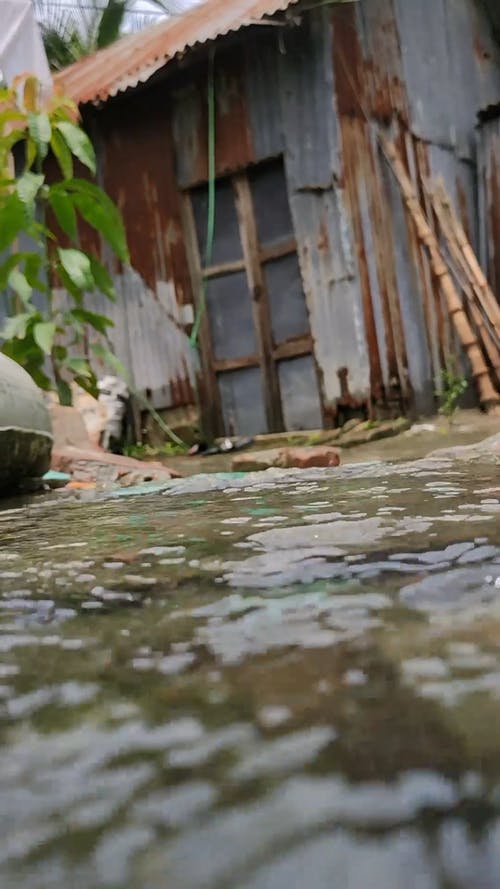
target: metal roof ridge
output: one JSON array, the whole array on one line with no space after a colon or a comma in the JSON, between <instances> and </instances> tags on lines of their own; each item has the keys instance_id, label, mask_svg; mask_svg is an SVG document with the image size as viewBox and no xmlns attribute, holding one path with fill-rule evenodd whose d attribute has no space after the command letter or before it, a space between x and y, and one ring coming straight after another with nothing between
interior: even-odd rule
<instances>
[{"instance_id":1,"label":"metal roof ridge","mask_svg":"<svg viewBox=\"0 0 500 889\"><path fill-rule=\"evenodd\" d=\"M286 10L289 6L297 4L300 0L208 0L181 15L152 25L142 31L122 37L115 43L74 63L54 76L54 86L79 104L104 102L115 95L148 80L155 72L186 51L262 20L265 16Z\"/></svg>"}]
</instances>

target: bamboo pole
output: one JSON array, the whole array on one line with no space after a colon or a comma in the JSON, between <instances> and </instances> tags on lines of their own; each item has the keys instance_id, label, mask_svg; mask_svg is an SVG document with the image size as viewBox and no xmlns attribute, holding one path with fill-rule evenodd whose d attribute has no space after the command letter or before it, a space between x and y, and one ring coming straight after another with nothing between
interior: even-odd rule
<instances>
[{"instance_id":1,"label":"bamboo pole","mask_svg":"<svg viewBox=\"0 0 500 889\"><path fill-rule=\"evenodd\" d=\"M468 302L469 311L485 352L496 374L497 379L500 383L500 350L494 327L493 335L485 322L485 318L476 301L477 292L474 286L475 282L459 245L454 236L454 232L450 225L448 216L441 200L440 194L429 188L431 203L442 233L454 262L456 263L461 274L466 279L466 283L459 282ZM486 316L490 325L492 320Z\"/></svg>"},{"instance_id":2,"label":"bamboo pole","mask_svg":"<svg viewBox=\"0 0 500 889\"><path fill-rule=\"evenodd\" d=\"M498 336L500 336L500 309L473 250L468 240L460 221L455 213L443 183L439 180L435 186L434 193L448 219L450 229L457 243L459 251L463 257L464 263L469 272L469 276L474 286L474 290L481 305L490 322L493 326Z\"/></svg>"},{"instance_id":3,"label":"bamboo pole","mask_svg":"<svg viewBox=\"0 0 500 889\"><path fill-rule=\"evenodd\" d=\"M468 319L450 273L444 261L436 238L425 216L411 181L394 144L380 133L379 137L381 146L399 185L404 202L412 218L418 237L427 249L433 273L438 281L444 297L450 317L470 362L473 377L477 387L481 405L489 412L500 415L500 396L493 385L479 345Z\"/></svg>"}]
</instances>

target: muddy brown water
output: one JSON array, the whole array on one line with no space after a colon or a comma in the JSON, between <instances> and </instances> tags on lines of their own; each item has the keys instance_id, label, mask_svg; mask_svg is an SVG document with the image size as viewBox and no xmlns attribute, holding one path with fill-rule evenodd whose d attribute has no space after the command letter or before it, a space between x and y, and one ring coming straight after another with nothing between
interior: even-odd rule
<instances>
[{"instance_id":1,"label":"muddy brown water","mask_svg":"<svg viewBox=\"0 0 500 889\"><path fill-rule=\"evenodd\" d=\"M165 493L113 497L105 493L92 500L66 500L59 495L4 504L0 516L0 887L6 889L301 889L497 889L500 884L500 668L499 664L500 572L498 469L425 460L416 464L371 465L297 473L276 471L251 477L227 476L197 477L172 483Z\"/></svg>"}]
</instances>

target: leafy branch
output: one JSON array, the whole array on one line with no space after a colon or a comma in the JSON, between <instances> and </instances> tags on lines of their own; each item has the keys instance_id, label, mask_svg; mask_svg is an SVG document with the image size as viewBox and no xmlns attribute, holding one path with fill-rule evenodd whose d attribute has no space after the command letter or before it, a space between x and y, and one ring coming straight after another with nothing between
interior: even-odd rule
<instances>
[{"instance_id":1,"label":"leafy branch","mask_svg":"<svg viewBox=\"0 0 500 889\"><path fill-rule=\"evenodd\" d=\"M43 389L57 388L62 403L71 403L71 381L90 391L95 391L95 379L90 363L91 356L113 363L114 357L100 342L88 343L88 328L106 337L112 322L105 316L94 313L86 307L86 296L98 291L111 300L116 299L112 279L98 256L81 249L78 233L80 222L86 223L104 240L123 264L129 260L123 221L114 203L94 182L75 176L75 160L95 177L96 161L93 146L79 125L77 109L69 100L56 96L47 104L42 103L40 85L34 76L24 76L14 81L11 88L0 90L0 258L0 293L7 306L7 319L0 333L3 351L25 368ZM53 182L47 178L45 163L50 154L55 159L58 172ZM63 287L68 296L62 303L55 299L55 288Z\"/></svg>"}]
</instances>

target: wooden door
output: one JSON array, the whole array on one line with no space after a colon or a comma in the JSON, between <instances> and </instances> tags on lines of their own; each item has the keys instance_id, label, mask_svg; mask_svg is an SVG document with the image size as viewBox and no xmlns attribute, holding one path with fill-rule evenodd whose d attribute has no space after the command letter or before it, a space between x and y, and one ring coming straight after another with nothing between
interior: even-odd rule
<instances>
[{"instance_id":1,"label":"wooden door","mask_svg":"<svg viewBox=\"0 0 500 889\"><path fill-rule=\"evenodd\" d=\"M318 428L322 426L321 404L306 302L304 296L282 161L277 160L217 181L214 243L210 263L203 262L206 250L208 198L206 186L190 192L191 214L199 282L204 282L206 321L201 342L206 372L213 375L214 408L220 417L218 433L230 435L251 435L264 432Z\"/></svg>"}]
</instances>

